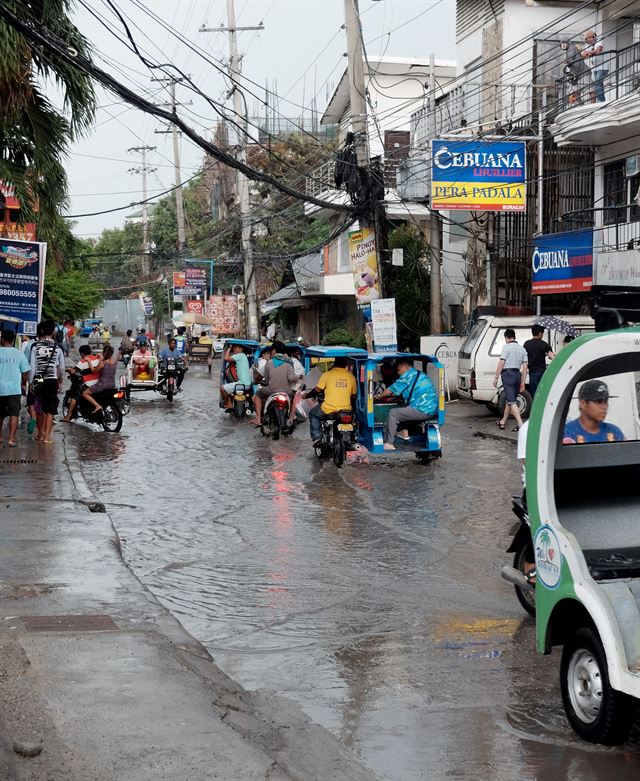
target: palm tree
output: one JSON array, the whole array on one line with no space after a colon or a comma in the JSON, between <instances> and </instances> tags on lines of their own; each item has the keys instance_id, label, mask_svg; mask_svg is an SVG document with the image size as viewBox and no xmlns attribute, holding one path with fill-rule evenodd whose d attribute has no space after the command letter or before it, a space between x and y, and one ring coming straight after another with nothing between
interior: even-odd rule
<instances>
[{"instance_id":1,"label":"palm tree","mask_svg":"<svg viewBox=\"0 0 640 781\"><path fill-rule=\"evenodd\" d=\"M24 222L37 221L38 238L55 243L61 229L61 213L68 203L68 185L64 163L70 144L85 133L91 125L95 114L96 100L91 78L71 66L54 55L48 54L28 42L22 35L0 20L0 178L14 187L22 208ZM89 55L89 44L70 20L71 0L3 0L11 11L38 29L48 31L85 56ZM47 87L55 87L62 99L62 109L56 107L45 93Z\"/></svg>"}]
</instances>

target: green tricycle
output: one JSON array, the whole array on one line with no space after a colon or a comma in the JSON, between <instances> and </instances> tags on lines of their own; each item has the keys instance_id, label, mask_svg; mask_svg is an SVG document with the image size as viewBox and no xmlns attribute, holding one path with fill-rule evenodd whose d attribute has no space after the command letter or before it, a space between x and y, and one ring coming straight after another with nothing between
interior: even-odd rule
<instances>
[{"instance_id":1,"label":"green tricycle","mask_svg":"<svg viewBox=\"0 0 640 781\"><path fill-rule=\"evenodd\" d=\"M544 373L534 400L527 435L525 472L527 501L535 562L535 603L537 651L548 655L554 646L562 646L560 679L563 703L570 724L581 737L594 743L617 744L626 740L635 718L640 692L640 331L635 327L584 335L562 349Z\"/></svg>"}]
</instances>

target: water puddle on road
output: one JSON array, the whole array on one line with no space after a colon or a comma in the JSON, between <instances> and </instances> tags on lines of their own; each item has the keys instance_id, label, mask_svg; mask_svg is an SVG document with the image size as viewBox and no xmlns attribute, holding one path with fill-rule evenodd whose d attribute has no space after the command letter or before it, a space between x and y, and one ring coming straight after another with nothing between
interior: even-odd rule
<instances>
[{"instance_id":1,"label":"water puddle on road","mask_svg":"<svg viewBox=\"0 0 640 781\"><path fill-rule=\"evenodd\" d=\"M111 514L123 540L125 559L145 583L209 650L221 668L247 688L272 690L299 702L311 717L331 730L384 779L555 779L638 778L637 741L624 752L588 747L574 738L563 716L557 684L559 656L539 657L534 652L532 622L521 613L512 589L499 580L511 523L509 496L518 488L519 472L513 452L475 439L460 428L445 432L445 458L429 466L354 463L339 470L314 458L306 429L300 428L291 439L270 443L251 427L219 413L214 384L194 366L173 406L157 395L134 400L121 435L96 434L78 425L84 474Z\"/></svg>"}]
</instances>

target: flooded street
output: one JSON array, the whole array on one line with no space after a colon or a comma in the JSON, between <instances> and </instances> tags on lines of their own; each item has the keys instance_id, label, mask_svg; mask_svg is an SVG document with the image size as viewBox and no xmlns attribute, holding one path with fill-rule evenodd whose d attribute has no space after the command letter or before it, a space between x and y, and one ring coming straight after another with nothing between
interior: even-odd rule
<instances>
[{"instance_id":1,"label":"flooded street","mask_svg":"<svg viewBox=\"0 0 640 781\"><path fill-rule=\"evenodd\" d=\"M637 737L622 749L605 749L578 741L565 720L558 684L559 653L537 657L534 648L534 625L519 606L512 588L499 579L511 528L510 495L520 488L514 447L473 436L473 410L453 404L444 434L444 458L426 467L403 457L386 464L350 464L339 470L330 462L316 461L305 425L287 441L269 442L247 423L225 417L217 407L217 361L211 379L203 367L193 366L174 405L154 394L137 394L120 435L106 435L74 423L81 448L84 474L97 496L105 502L122 539L125 559L140 579L209 650L223 671L249 689L271 690L299 703L310 718L329 729L383 779L534 779L545 780L637 779L640 767Z\"/></svg>"}]
</instances>

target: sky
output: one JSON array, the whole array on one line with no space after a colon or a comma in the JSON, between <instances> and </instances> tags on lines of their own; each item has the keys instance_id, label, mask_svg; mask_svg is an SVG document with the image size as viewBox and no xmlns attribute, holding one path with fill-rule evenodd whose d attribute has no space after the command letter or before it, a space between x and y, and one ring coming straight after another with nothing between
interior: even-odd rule
<instances>
[{"instance_id":1,"label":"sky","mask_svg":"<svg viewBox=\"0 0 640 781\"><path fill-rule=\"evenodd\" d=\"M345 67L344 0L235 0L237 27L264 24L264 30L238 32L238 46L242 59L243 85L251 116L260 114L267 79L272 89L277 84L280 114L298 121L302 113L309 117L313 95L320 113ZM85 237L98 236L103 229L122 226L126 215L139 207L90 216L78 216L129 205L141 198L142 176L128 170L140 165L140 153L127 151L133 146L156 146L149 154L149 165L156 170L148 174L148 196L164 191L174 184L172 135L154 132L168 129L156 119L122 102L119 98L97 86L98 110L93 131L72 147L67 164L71 205L68 214L75 220L75 234ZM228 104L229 83L223 72L229 61L227 32L198 32L202 25L212 28L226 26L226 0L113 0L126 22L142 54L151 64L174 63L211 99ZM455 0L359 0L366 49L370 56L428 57L432 51L438 58L455 59ZM149 100L165 104L169 98L166 88L151 78L164 75L146 66L127 46L123 25L105 0L77 0L74 22L91 44L96 64ZM177 85L177 100L183 104L178 113L193 127L209 138L219 117L205 99L183 85ZM183 181L198 171L204 152L188 139L181 139L180 148ZM173 29L184 41L169 32ZM201 53L215 62L206 62Z\"/></svg>"}]
</instances>

